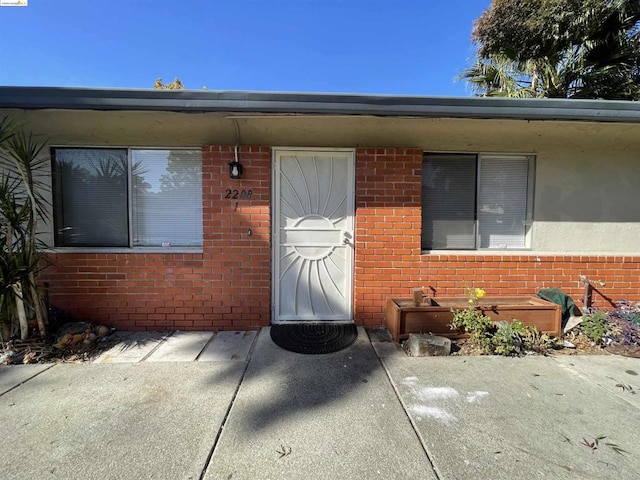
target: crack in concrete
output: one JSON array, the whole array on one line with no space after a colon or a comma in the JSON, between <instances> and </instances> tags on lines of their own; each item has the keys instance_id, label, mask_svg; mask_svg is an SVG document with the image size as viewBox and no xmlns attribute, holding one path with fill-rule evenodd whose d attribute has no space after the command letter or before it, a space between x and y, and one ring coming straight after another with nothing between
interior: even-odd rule
<instances>
[{"instance_id":1,"label":"crack in concrete","mask_svg":"<svg viewBox=\"0 0 640 480\"><path fill-rule=\"evenodd\" d=\"M245 362L246 362L240 378L220 426L217 432L212 446L208 454L198 480L203 480L210 465L214 454L219 444L219 442L239 392L242 385L250 363L252 358L252 355L256 345L258 337L263 330L261 329L254 337Z\"/></svg>"},{"instance_id":2,"label":"crack in concrete","mask_svg":"<svg viewBox=\"0 0 640 480\"><path fill-rule=\"evenodd\" d=\"M40 371L29 377L23 381L12 387L3 392L0 393L0 397L10 392L24 384L39 375L52 368L56 366L56 364L52 364L52 365Z\"/></svg>"},{"instance_id":3,"label":"crack in concrete","mask_svg":"<svg viewBox=\"0 0 640 480\"><path fill-rule=\"evenodd\" d=\"M432 456L426 443L419 431L414 421L409 412L408 406L404 402L396 385L393 380L391 375L385 363L383 358L379 356L375 348L371 345L372 348L385 373L397 399L399 402L421 446L430 465L435 476L438 480L442 480L443 477L438 470L433 461ZM367 337L371 343L371 339L367 331Z\"/></svg>"}]
</instances>

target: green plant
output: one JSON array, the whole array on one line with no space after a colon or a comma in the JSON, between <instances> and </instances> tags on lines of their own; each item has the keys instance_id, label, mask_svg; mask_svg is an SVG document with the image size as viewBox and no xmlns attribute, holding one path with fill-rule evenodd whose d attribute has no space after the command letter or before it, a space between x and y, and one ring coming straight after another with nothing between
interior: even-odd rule
<instances>
[{"instance_id":1,"label":"green plant","mask_svg":"<svg viewBox=\"0 0 640 480\"><path fill-rule=\"evenodd\" d=\"M584 319L578 327L578 330L589 338L593 342L597 344L600 343L605 336L609 331L611 327L607 319L606 313L602 311L596 311L596 312L586 315Z\"/></svg>"},{"instance_id":2,"label":"green plant","mask_svg":"<svg viewBox=\"0 0 640 480\"><path fill-rule=\"evenodd\" d=\"M558 340L545 333L540 333L535 326L528 326L523 338L524 344L524 348L526 351L530 351L541 354L545 354L558 346Z\"/></svg>"},{"instance_id":3,"label":"green plant","mask_svg":"<svg viewBox=\"0 0 640 480\"><path fill-rule=\"evenodd\" d=\"M500 325L493 335L491 341L494 353L507 356L514 355L519 355L524 353L524 338L527 334L527 330L519 320L514 320L511 322L505 322L500 324Z\"/></svg>"},{"instance_id":4,"label":"green plant","mask_svg":"<svg viewBox=\"0 0 640 480\"><path fill-rule=\"evenodd\" d=\"M527 351L533 351L537 353L545 353L556 345L556 341L546 334L542 334L533 326L524 326L521 321L515 319L510 322L503 321L497 324L479 308L477 306L478 299L484 297L485 291L479 288L465 287L469 305L467 308L459 310L453 309L453 320L450 326L452 330L461 330L470 335L469 342L473 349L481 354L493 354L509 356L523 354Z\"/></svg>"},{"instance_id":5,"label":"green plant","mask_svg":"<svg viewBox=\"0 0 640 480\"><path fill-rule=\"evenodd\" d=\"M467 294L469 306L461 310L452 309L453 315L453 320L450 326L451 330L461 330L470 335L470 343L483 354L488 354L492 353L491 344L492 331L495 327L490 317L486 316L476 307L478 299L484 297L485 291L479 288L465 287L465 293Z\"/></svg>"},{"instance_id":6,"label":"green plant","mask_svg":"<svg viewBox=\"0 0 640 480\"><path fill-rule=\"evenodd\" d=\"M9 119L5 118L0 121L0 204L0 324L2 336L10 335L19 327L21 339L26 339L28 332L28 315L33 314L36 318L41 336L46 335L46 313L36 277L42 266L42 245L37 236L39 218L46 218L45 208L46 202L42 195L45 190L44 184L38 180L38 173L48 160L40 156L45 143L39 143Z\"/></svg>"},{"instance_id":7,"label":"green plant","mask_svg":"<svg viewBox=\"0 0 640 480\"><path fill-rule=\"evenodd\" d=\"M474 347L484 354L492 354L491 343L492 330L496 327L490 317L486 316L479 310L471 306L462 310L453 310L453 320L450 326L452 330L461 330L470 335L469 340Z\"/></svg>"}]
</instances>

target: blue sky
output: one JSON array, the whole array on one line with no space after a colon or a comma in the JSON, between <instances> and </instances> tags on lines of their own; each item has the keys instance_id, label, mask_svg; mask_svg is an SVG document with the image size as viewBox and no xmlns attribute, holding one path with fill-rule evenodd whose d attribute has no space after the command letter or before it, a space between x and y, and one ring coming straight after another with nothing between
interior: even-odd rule
<instances>
[{"instance_id":1,"label":"blue sky","mask_svg":"<svg viewBox=\"0 0 640 480\"><path fill-rule=\"evenodd\" d=\"M73 86L131 88L150 88L159 76L167 83L178 75L187 88L221 90L335 92L464 96L472 94L464 82L456 82L455 78L469 62L474 52L470 37L473 22L489 4L489 0L117 0L28 0L27 7L0 7L0 85Z\"/></svg>"}]
</instances>

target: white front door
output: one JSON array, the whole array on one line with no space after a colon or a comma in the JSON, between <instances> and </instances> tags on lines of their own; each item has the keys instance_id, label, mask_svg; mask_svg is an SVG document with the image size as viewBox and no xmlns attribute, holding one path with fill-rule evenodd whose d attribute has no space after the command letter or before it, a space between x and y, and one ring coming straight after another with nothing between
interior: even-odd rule
<instances>
[{"instance_id":1,"label":"white front door","mask_svg":"<svg viewBox=\"0 0 640 480\"><path fill-rule=\"evenodd\" d=\"M354 214L354 154L352 150L278 150L274 151L273 174L274 195L273 248L273 302L274 306L273 323L292 321L352 321L353 230Z\"/></svg>"}]
</instances>

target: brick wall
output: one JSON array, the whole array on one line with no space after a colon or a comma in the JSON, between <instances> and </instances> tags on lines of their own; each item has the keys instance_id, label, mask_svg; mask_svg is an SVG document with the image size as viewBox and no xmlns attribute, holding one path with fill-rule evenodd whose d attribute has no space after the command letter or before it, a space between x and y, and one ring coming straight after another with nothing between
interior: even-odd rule
<instances>
[{"instance_id":1,"label":"brick wall","mask_svg":"<svg viewBox=\"0 0 640 480\"><path fill-rule=\"evenodd\" d=\"M378 326L384 321L384 307L387 297L405 296L419 285L420 270L421 208L421 185L422 149L357 149L356 154L356 192L354 310L357 323L369 326Z\"/></svg>"},{"instance_id":2,"label":"brick wall","mask_svg":"<svg viewBox=\"0 0 640 480\"><path fill-rule=\"evenodd\" d=\"M180 329L188 330L247 329L268 325L270 320L270 190L270 147L242 147L239 152L244 171L242 180L230 180L227 163L233 158L233 147L205 146L203 150L203 254L129 253L57 253L48 255L52 265L43 272L42 279L49 283L50 304L77 318L103 323L123 329L141 330ZM225 198L226 189L252 191L251 199L237 200Z\"/></svg>"},{"instance_id":3,"label":"brick wall","mask_svg":"<svg viewBox=\"0 0 640 480\"><path fill-rule=\"evenodd\" d=\"M445 296L464 295L464 285L483 287L489 295L535 295L540 288L557 287L570 295L580 308L583 304L584 285L579 281L579 275L585 275L596 288L592 297L592 307L606 308L619 299L640 300L640 256L557 255L478 253L464 255L452 254L421 254L421 177L422 151L417 149L358 149L356 153L356 240L354 298L356 323L377 327L383 322L386 299L390 297L410 298L413 288L423 288L425 294ZM605 281L604 287L597 284L599 280Z\"/></svg>"},{"instance_id":4,"label":"brick wall","mask_svg":"<svg viewBox=\"0 0 640 480\"><path fill-rule=\"evenodd\" d=\"M53 264L43 273L43 279L50 284L50 303L77 318L106 323L123 329L247 329L269 325L271 297L270 196L271 192L270 147L241 147L239 156L245 169L242 180L229 180L227 164L233 156L233 147L207 146L203 148L203 208L204 246L202 254L88 253L57 253L49 256ZM354 310L356 323L369 326L383 325L385 301L390 297L408 297L414 288L423 287L426 294L443 296L462 295L464 285L481 286L490 295L534 295L542 287L559 287L574 298L578 306L582 306L583 286L578 280L581 274L594 281L602 280L607 284L594 293L593 306L605 308L618 299L640 300L640 256L592 256L517 254L421 254L421 179L422 149L375 149L361 148L356 150L356 192ZM252 190L251 199L237 200L224 198L227 189Z\"/></svg>"},{"instance_id":5,"label":"brick wall","mask_svg":"<svg viewBox=\"0 0 640 480\"><path fill-rule=\"evenodd\" d=\"M464 284L482 287L487 291L487 295L534 295L542 288L558 287L572 297L578 308L583 306L584 285L579 280L580 275L585 275L595 288L592 298L592 306L598 308L610 308L615 301L623 299L636 301L640 300L640 256L619 256L593 255L587 256L565 255L516 255L485 254L481 255L422 255L421 260L421 274L426 294L432 294L431 286L436 290L436 295L449 296L462 294ZM604 286L598 285L600 280L604 282Z\"/></svg>"}]
</instances>

